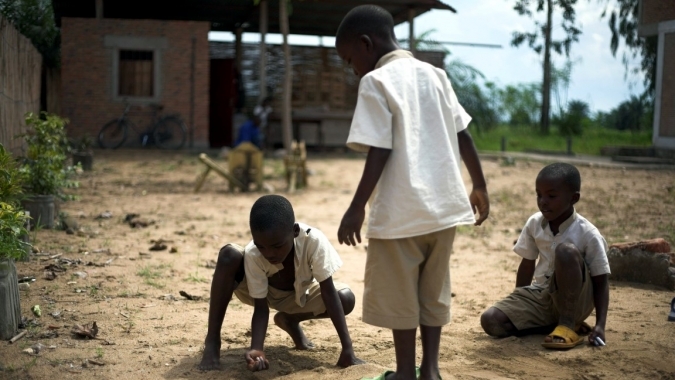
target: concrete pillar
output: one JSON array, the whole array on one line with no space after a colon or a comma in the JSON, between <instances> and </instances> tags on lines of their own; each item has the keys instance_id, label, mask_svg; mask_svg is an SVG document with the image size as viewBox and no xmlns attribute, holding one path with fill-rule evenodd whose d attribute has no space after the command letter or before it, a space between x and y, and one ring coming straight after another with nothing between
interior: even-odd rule
<instances>
[{"instance_id":1,"label":"concrete pillar","mask_svg":"<svg viewBox=\"0 0 675 380\"><path fill-rule=\"evenodd\" d=\"M102 19L103 17L103 0L95 0L95 8L96 18L98 19Z\"/></svg>"},{"instance_id":2,"label":"concrete pillar","mask_svg":"<svg viewBox=\"0 0 675 380\"><path fill-rule=\"evenodd\" d=\"M261 37L260 44L259 71L259 101L261 102L267 95L266 64L267 66L266 47L266 34L268 30L268 0L261 0L259 5L260 9L259 32Z\"/></svg>"},{"instance_id":3,"label":"concrete pillar","mask_svg":"<svg viewBox=\"0 0 675 380\"><path fill-rule=\"evenodd\" d=\"M412 7L408 9L409 36L409 44L411 53L416 54L415 42L414 23L414 19L416 15L416 10Z\"/></svg>"},{"instance_id":4,"label":"concrete pillar","mask_svg":"<svg viewBox=\"0 0 675 380\"><path fill-rule=\"evenodd\" d=\"M243 28L240 26L236 28L235 33L235 64L238 70L241 72L242 66L242 58L243 54L242 41Z\"/></svg>"}]
</instances>

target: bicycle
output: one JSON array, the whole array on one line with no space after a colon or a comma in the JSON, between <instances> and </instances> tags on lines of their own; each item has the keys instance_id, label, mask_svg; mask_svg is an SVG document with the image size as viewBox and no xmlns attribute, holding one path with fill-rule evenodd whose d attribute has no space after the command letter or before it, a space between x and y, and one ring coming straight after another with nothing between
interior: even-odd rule
<instances>
[{"instance_id":1,"label":"bicycle","mask_svg":"<svg viewBox=\"0 0 675 380\"><path fill-rule=\"evenodd\" d=\"M127 138L129 133L129 129L133 129L141 138L141 144L144 147L154 144L163 149L180 149L184 145L187 134L187 129L183 121L176 115L172 115L158 116L158 112L164 107L160 105L150 105L153 111L152 120L146 132L140 132L132 121L127 116L131 108L131 104L127 103L125 109L121 116L106 123L101 129L98 136L98 141L101 148L108 149L116 149L123 145Z\"/></svg>"}]
</instances>

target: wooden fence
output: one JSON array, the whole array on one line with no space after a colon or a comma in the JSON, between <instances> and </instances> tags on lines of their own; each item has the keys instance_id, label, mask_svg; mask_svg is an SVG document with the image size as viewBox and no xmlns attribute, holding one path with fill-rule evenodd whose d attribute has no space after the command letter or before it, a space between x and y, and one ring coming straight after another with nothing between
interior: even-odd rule
<instances>
[{"instance_id":1,"label":"wooden fence","mask_svg":"<svg viewBox=\"0 0 675 380\"><path fill-rule=\"evenodd\" d=\"M40 104L42 57L32 44L29 39L19 33L7 20L0 16L0 142L11 152L16 155L22 154L24 149L23 139L15 138L26 131L24 116L27 112L39 112Z\"/></svg>"}]
</instances>

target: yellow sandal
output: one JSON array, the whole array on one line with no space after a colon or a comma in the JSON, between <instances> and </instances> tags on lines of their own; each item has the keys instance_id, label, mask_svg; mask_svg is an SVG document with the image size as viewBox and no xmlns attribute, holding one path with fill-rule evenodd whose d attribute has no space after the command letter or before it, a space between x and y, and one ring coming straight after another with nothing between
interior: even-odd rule
<instances>
[{"instance_id":1,"label":"yellow sandal","mask_svg":"<svg viewBox=\"0 0 675 380\"><path fill-rule=\"evenodd\" d=\"M556 338L563 339L565 342L543 342L542 346L546 348L557 349L567 349L575 347L578 345L583 343L584 339L578 335L574 330L562 325L560 325L555 328L553 332L548 335L552 340Z\"/></svg>"}]
</instances>

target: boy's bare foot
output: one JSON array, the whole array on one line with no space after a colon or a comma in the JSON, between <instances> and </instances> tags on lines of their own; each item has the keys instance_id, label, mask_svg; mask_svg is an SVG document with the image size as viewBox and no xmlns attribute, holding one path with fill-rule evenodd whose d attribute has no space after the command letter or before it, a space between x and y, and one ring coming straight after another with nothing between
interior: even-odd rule
<instances>
[{"instance_id":1,"label":"boy's bare foot","mask_svg":"<svg viewBox=\"0 0 675 380\"><path fill-rule=\"evenodd\" d=\"M199 369L204 371L215 370L220 370L220 364L219 360L220 356L220 343L212 343L206 342L201 363L198 366Z\"/></svg>"},{"instance_id":2,"label":"boy's bare foot","mask_svg":"<svg viewBox=\"0 0 675 380\"><path fill-rule=\"evenodd\" d=\"M283 312L277 312L274 317L274 323L280 328L289 334L293 341L297 350L308 350L314 348L314 344L308 340L300 326L299 321L291 315Z\"/></svg>"}]
</instances>

